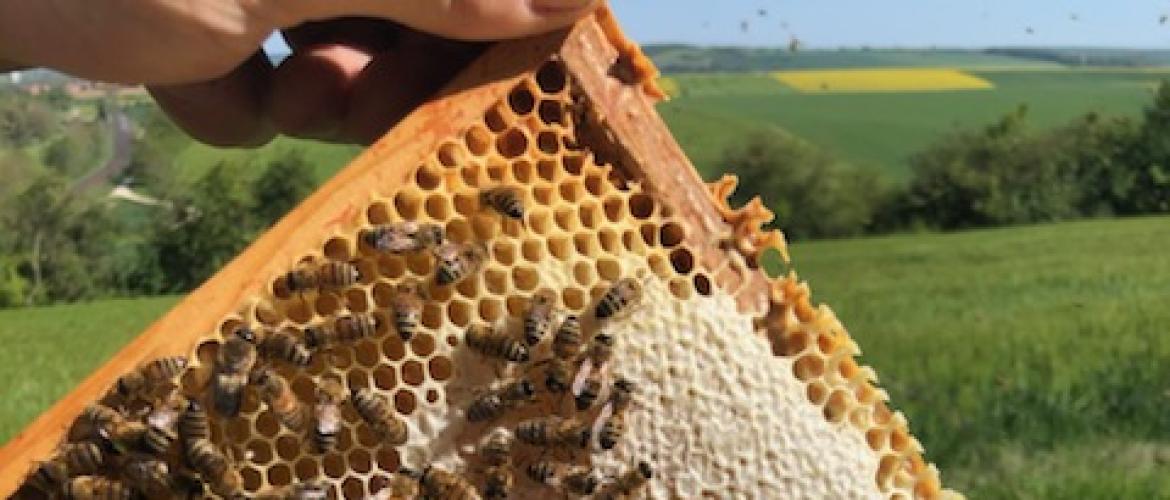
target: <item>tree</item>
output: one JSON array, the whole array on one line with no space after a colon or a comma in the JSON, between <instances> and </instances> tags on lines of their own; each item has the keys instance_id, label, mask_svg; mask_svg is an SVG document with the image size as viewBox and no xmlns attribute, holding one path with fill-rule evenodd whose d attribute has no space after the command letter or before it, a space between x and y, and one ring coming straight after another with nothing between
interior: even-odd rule
<instances>
[{"instance_id":1,"label":"tree","mask_svg":"<svg viewBox=\"0 0 1170 500\"><path fill-rule=\"evenodd\" d=\"M0 143L19 148L24 147L45 139L56 126L56 119L52 111L47 104L33 99L23 94L18 93L13 97L0 101Z\"/></svg>"},{"instance_id":2,"label":"tree","mask_svg":"<svg viewBox=\"0 0 1170 500\"><path fill-rule=\"evenodd\" d=\"M268 225L274 223L297 204L315 188L316 182L311 165L306 161L301 151L296 148L284 152L269 162L263 173L255 182L253 187L255 203L254 213L263 224Z\"/></svg>"}]
</instances>

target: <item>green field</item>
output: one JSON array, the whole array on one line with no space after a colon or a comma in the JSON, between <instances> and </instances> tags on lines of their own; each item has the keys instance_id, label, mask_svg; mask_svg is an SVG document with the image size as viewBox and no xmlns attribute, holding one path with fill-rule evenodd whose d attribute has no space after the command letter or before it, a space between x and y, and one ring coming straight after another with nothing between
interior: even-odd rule
<instances>
[{"instance_id":1,"label":"green field","mask_svg":"<svg viewBox=\"0 0 1170 500\"><path fill-rule=\"evenodd\" d=\"M897 408L904 411L949 485L969 493L971 498L1149 498L1170 496L1170 397L1170 339L1164 335L1170 320L1165 291L1170 289L1170 261L1163 250L1170 246L1169 217L1096 221L940 235L916 235L797 244L792 247L796 270L814 285L815 299L831 303L864 349L863 361L878 368L882 386L888 389ZM175 301L171 297L0 312L0 341L9 347L0 354L0 378L10 381L9 404L0 410L0 442L7 439Z\"/></svg>"},{"instance_id":2,"label":"green field","mask_svg":"<svg viewBox=\"0 0 1170 500\"><path fill-rule=\"evenodd\" d=\"M209 168L220 161L239 162L250 162L258 167L264 165L271 159L288 150L299 150L314 168L315 177L322 182L347 163L363 149L356 145L336 144L280 136L264 146L254 149L232 149L216 148L192 141L175 156L175 164L180 166L183 178L191 180L199 178Z\"/></svg>"},{"instance_id":3,"label":"green field","mask_svg":"<svg viewBox=\"0 0 1170 500\"><path fill-rule=\"evenodd\" d=\"M752 130L776 126L830 149L857 165L887 170L896 178L906 178L906 159L949 131L986 125L1022 104L1028 104L1031 122L1038 128L1059 124L1091 111L1107 114L1135 116L1150 100L1154 86L1163 78L1170 78L1170 70L1128 69L1124 70L1080 69L1037 67L970 71L996 85L995 89L978 91L830 94L800 94L763 74L686 74L668 75L679 85L682 95L660 106L660 111L691 158L705 172L721 171L718 160L724 148Z\"/></svg>"}]
</instances>

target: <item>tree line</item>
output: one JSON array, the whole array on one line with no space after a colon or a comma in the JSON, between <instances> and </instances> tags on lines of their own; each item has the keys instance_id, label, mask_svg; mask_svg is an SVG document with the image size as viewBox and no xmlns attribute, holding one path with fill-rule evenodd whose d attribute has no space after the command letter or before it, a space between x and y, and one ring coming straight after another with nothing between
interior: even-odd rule
<instances>
[{"instance_id":1,"label":"tree line","mask_svg":"<svg viewBox=\"0 0 1170 500\"><path fill-rule=\"evenodd\" d=\"M1089 113L1055 128L1036 130L1028 126L1028 106L1022 105L988 126L954 132L941 138L909 159L911 178L905 183L894 182L872 169L859 169L814 145L779 130L762 131L725 150L721 164L741 177L741 185L750 185L777 214L777 223L792 240L841 237L915 230L950 230L1058 221L1092 217L1170 213L1170 84L1163 82L1140 118L1110 117ZM745 192L738 195L741 203L752 194Z\"/></svg>"}]
</instances>

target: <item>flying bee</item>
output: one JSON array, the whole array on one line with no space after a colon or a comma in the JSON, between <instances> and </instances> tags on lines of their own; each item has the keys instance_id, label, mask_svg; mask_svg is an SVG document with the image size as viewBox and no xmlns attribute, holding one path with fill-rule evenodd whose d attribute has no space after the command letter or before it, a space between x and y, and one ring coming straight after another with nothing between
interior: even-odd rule
<instances>
[{"instance_id":1,"label":"flying bee","mask_svg":"<svg viewBox=\"0 0 1170 500\"><path fill-rule=\"evenodd\" d=\"M616 500L633 494L645 485L653 476L653 472L651 467L646 461L640 461L636 467L623 473L612 482L605 485L595 498L602 500Z\"/></svg>"},{"instance_id":2,"label":"flying bee","mask_svg":"<svg viewBox=\"0 0 1170 500\"><path fill-rule=\"evenodd\" d=\"M330 487L326 482L319 480L311 480L296 483L268 492L262 492L254 496L255 500L327 500Z\"/></svg>"},{"instance_id":3,"label":"flying bee","mask_svg":"<svg viewBox=\"0 0 1170 500\"><path fill-rule=\"evenodd\" d=\"M577 495L585 496L593 494L596 490L600 483L599 479L592 469L587 467L580 467L568 470L561 479L561 485L570 493Z\"/></svg>"},{"instance_id":4,"label":"flying bee","mask_svg":"<svg viewBox=\"0 0 1170 500\"><path fill-rule=\"evenodd\" d=\"M175 489L170 476L170 471L166 462L155 458L137 456L124 463L122 470L126 480L145 498L170 498L176 495Z\"/></svg>"},{"instance_id":5,"label":"flying bee","mask_svg":"<svg viewBox=\"0 0 1170 500\"><path fill-rule=\"evenodd\" d=\"M120 481L98 476L87 475L72 478L65 484L64 491L65 498L76 500L129 500L134 498L134 491Z\"/></svg>"},{"instance_id":6,"label":"flying bee","mask_svg":"<svg viewBox=\"0 0 1170 500\"><path fill-rule=\"evenodd\" d=\"M179 434L185 446L190 446L190 444L196 441L210 439L210 429L207 412L196 400L190 399L186 407L179 418L178 427Z\"/></svg>"},{"instance_id":7,"label":"flying bee","mask_svg":"<svg viewBox=\"0 0 1170 500\"><path fill-rule=\"evenodd\" d=\"M425 498L441 500L480 500L481 497L473 485L460 475L431 466L427 466L418 480Z\"/></svg>"},{"instance_id":8,"label":"flying bee","mask_svg":"<svg viewBox=\"0 0 1170 500\"><path fill-rule=\"evenodd\" d=\"M335 447L338 439L337 435L340 431L342 420L339 404L345 399L345 389L339 379L331 377L326 377L321 379L316 390L316 404L314 410L314 418L315 422L313 430L312 440L314 448L317 453L323 453L327 452Z\"/></svg>"},{"instance_id":9,"label":"flying bee","mask_svg":"<svg viewBox=\"0 0 1170 500\"><path fill-rule=\"evenodd\" d=\"M435 283L440 286L450 285L460 281L478 271L483 265L487 258L487 250L482 244L468 243L462 244L446 243L435 248L433 252L437 260L435 278Z\"/></svg>"},{"instance_id":10,"label":"flying bee","mask_svg":"<svg viewBox=\"0 0 1170 500\"><path fill-rule=\"evenodd\" d=\"M545 289L533 295L529 307L524 316L524 340L527 345L534 346L551 331L553 324L553 316L556 298L555 292Z\"/></svg>"},{"instance_id":11,"label":"flying bee","mask_svg":"<svg viewBox=\"0 0 1170 500\"><path fill-rule=\"evenodd\" d=\"M295 366L302 367L308 366L311 362L312 353L306 345L300 341L293 328L285 328L270 333L264 337L260 344L260 351L266 358L283 360Z\"/></svg>"},{"instance_id":12,"label":"flying bee","mask_svg":"<svg viewBox=\"0 0 1170 500\"><path fill-rule=\"evenodd\" d=\"M287 428L295 432L302 432L306 427L308 416L307 407L300 401L290 387L289 383L284 378L267 368L259 368L253 375L254 382L259 386L261 396L280 422Z\"/></svg>"},{"instance_id":13,"label":"flying bee","mask_svg":"<svg viewBox=\"0 0 1170 500\"><path fill-rule=\"evenodd\" d=\"M527 378L511 383L498 390L490 392L474 400L469 406L467 412L468 422L479 422L495 418L504 412L518 405L532 400L535 395L535 387Z\"/></svg>"},{"instance_id":14,"label":"flying bee","mask_svg":"<svg viewBox=\"0 0 1170 500\"><path fill-rule=\"evenodd\" d=\"M593 406L600 394L603 384L600 372L599 370L594 370L584 380L579 389L575 390L575 394L574 398L577 411L584 411Z\"/></svg>"},{"instance_id":15,"label":"flying bee","mask_svg":"<svg viewBox=\"0 0 1170 500\"><path fill-rule=\"evenodd\" d=\"M644 293L642 283L633 278L623 278L616 282L601 298L595 309L595 316L599 319L606 319L628 311L639 303Z\"/></svg>"},{"instance_id":16,"label":"flying bee","mask_svg":"<svg viewBox=\"0 0 1170 500\"><path fill-rule=\"evenodd\" d=\"M283 289L290 294L297 294L312 291L328 292L346 288L357 283L361 278L361 273L356 266L348 262L328 261L314 268L307 265L302 265L290 271L280 278Z\"/></svg>"},{"instance_id":17,"label":"flying bee","mask_svg":"<svg viewBox=\"0 0 1170 500\"><path fill-rule=\"evenodd\" d=\"M562 321L555 334L553 341L553 352L556 358L563 360L570 360L575 358L579 354L583 341L582 328L579 320L574 314L566 317Z\"/></svg>"},{"instance_id":18,"label":"flying bee","mask_svg":"<svg viewBox=\"0 0 1170 500\"><path fill-rule=\"evenodd\" d=\"M529 445L551 447L558 446L583 448L587 446L592 434L588 427L575 419L568 419L557 416L550 416L546 417L538 417L523 421L517 424L515 434L518 440Z\"/></svg>"},{"instance_id":19,"label":"flying bee","mask_svg":"<svg viewBox=\"0 0 1170 500\"><path fill-rule=\"evenodd\" d=\"M525 212L525 208L523 200L523 194L520 189L514 187L501 186L482 190L480 196L480 203L510 218L518 220L523 219Z\"/></svg>"},{"instance_id":20,"label":"flying bee","mask_svg":"<svg viewBox=\"0 0 1170 500\"><path fill-rule=\"evenodd\" d=\"M221 345L216 360L212 391L213 406L219 414L229 417L238 416L243 397L243 391L248 381L249 374L257 359L257 341L255 333L249 328L241 326L235 329Z\"/></svg>"},{"instance_id":21,"label":"flying bee","mask_svg":"<svg viewBox=\"0 0 1170 500\"><path fill-rule=\"evenodd\" d=\"M410 341L418 330L423 308L423 302L420 283L415 282L399 284L391 302L391 308L396 330L400 338L404 341Z\"/></svg>"},{"instance_id":22,"label":"flying bee","mask_svg":"<svg viewBox=\"0 0 1170 500\"><path fill-rule=\"evenodd\" d=\"M391 403L384 397L366 388L360 388L351 392L351 401L354 408L367 424L390 445L397 446L404 444L408 437L408 430L406 424L396 416L396 411Z\"/></svg>"},{"instance_id":23,"label":"flying bee","mask_svg":"<svg viewBox=\"0 0 1170 500\"><path fill-rule=\"evenodd\" d=\"M415 252L435 247L441 244L445 238L443 226L431 223L420 223L412 221L406 221L393 224L385 224L376 226L361 233L361 238L364 243L375 250L383 253L398 254Z\"/></svg>"},{"instance_id":24,"label":"flying bee","mask_svg":"<svg viewBox=\"0 0 1170 500\"><path fill-rule=\"evenodd\" d=\"M243 498L244 492L242 484L242 479L238 471L234 469L227 456L222 453L210 440L199 440L191 444L187 449L187 459L194 469L198 471L212 492L224 498Z\"/></svg>"},{"instance_id":25,"label":"flying bee","mask_svg":"<svg viewBox=\"0 0 1170 500\"><path fill-rule=\"evenodd\" d=\"M515 363L522 363L529 360L529 350L526 345L512 338L505 333L497 331L495 328L481 325L470 325L466 331L464 339L467 346L485 356L504 360Z\"/></svg>"},{"instance_id":26,"label":"flying bee","mask_svg":"<svg viewBox=\"0 0 1170 500\"><path fill-rule=\"evenodd\" d=\"M171 356L153 360L144 364L137 369L121 376L117 381L115 387L116 392L125 399L130 399L148 392L180 375L186 368L189 360L184 356Z\"/></svg>"}]
</instances>

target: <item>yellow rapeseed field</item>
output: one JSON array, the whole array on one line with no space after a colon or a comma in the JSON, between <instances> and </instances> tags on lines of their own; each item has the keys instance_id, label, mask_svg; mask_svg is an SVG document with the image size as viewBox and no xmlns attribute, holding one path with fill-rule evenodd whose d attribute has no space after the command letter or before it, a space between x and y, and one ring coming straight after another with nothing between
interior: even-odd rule
<instances>
[{"instance_id":1,"label":"yellow rapeseed field","mask_svg":"<svg viewBox=\"0 0 1170 500\"><path fill-rule=\"evenodd\" d=\"M784 71L772 73L775 78L798 91L806 93L850 92L892 92L989 89L995 87L991 82L959 70L947 68L877 68L871 69L817 70Z\"/></svg>"}]
</instances>

